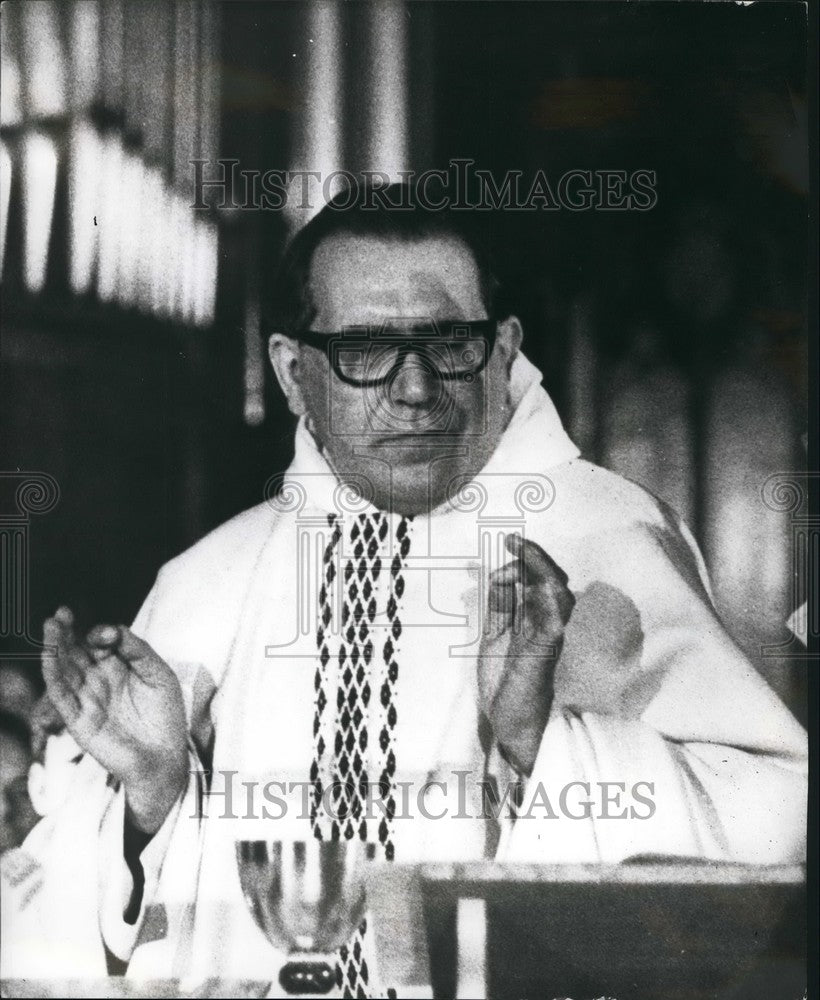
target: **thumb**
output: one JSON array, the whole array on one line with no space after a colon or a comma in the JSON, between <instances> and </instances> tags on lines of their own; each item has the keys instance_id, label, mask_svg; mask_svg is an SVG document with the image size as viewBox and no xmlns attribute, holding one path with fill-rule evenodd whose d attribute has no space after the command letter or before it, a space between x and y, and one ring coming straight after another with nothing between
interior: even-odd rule
<instances>
[{"instance_id":1,"label":"thumb","mask_svg":"<svg viewBox=\"0 0 820 1000\"><path fill-rule=\"evenodd\" d=\"M157 674L166 666L163 660L149 644L137 636L127 627L127 626L119 625L118 629L120 637L117 652L120 658L124 660L140 679L149 680L156 678Z\"/></svg>"},{"instance_id":2,"label":"thumb","mask_svg":"<svg viewBox=\"0 0 820 1000\"><path fill-rule=\"evenodd\" d=\"M91 628L87 634L86 641L88 645L101 650L111 649L116 647L120 639L120 631L117 626L104 624L100 624Z\"/></svg>"},{"instance_id":3,"label":"thumb","mask_svg":"<svg viewBox=\"0 0 820 1000\"><path fill-rule=\"evenodd\" d=\"M531 539L527 539L516 533L506 537L506 546L509 552L522 560L524 565L525 579L527 583L540 583L553 580L563 586L568 585L568 577L566 573L548 554L540 545Z\"/></svg>"}]
</instances>

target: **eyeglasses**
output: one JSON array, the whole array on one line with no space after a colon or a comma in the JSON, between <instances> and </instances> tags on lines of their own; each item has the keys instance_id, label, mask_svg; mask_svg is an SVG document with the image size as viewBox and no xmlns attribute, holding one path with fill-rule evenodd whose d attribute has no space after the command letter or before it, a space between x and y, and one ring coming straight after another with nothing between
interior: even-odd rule
<instances>
[{"instance_id":1,"label":"eyeglasses","mask_svg":"<svg viewBox=\"0 0 820 1000\"><path fill-rule=\"evenodd\" d=\"M496 320L440 321L408 319L399 323L351 326L340 332L303 331L292 336L306 345L325 352L336 375L345 383L360 387L372 387L386 384L394 378L409 354L417 357L422 368L442 380L458 380L470 383L488 363L494 347L496 334Z\"/></svg>"}]
</instances>

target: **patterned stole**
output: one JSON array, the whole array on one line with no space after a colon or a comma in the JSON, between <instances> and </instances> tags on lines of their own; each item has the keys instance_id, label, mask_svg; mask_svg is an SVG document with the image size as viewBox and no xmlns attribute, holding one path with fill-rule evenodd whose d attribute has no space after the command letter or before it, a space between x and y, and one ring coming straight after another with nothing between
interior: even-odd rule
<instances>
[{"instance_id":1,"label":"patterned stole","mask_svg":"<svg viewBox=\"0 0 820 1000\"><path fill-rule=\"evenodd\" d=\"M319 594L317 641L319 660L314 677L315 707L313 726L314 755L310 773L312 787L311 822L314 835L321 840L359 839L378 848L388 862L394 860L393 821L396 810L396 762L393 740L397 719L396 690L399 674L397 647L402 631L398 604L404 591L404 569L410 548L409 519L376 511L353 517L346 537L341 519L335 514L327 515L331 535L323 554L323 579ZM335 978L344 998L367 998L372 995L365 952L366 921L362 923L350 943L339 950ZM373 804L377 797L384 806Z\"/></svg>"}]
</instances>

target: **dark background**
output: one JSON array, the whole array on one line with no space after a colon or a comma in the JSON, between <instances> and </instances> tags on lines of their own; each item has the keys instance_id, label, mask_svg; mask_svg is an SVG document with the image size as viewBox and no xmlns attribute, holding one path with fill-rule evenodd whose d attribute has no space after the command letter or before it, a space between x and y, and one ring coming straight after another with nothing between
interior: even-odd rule
<instances>
[{"instance_id":1,"label":"dark background","mask_svg":"<svg viewBox=\"0 0 820 1000\"><path fill-rule=\"evenodd\" d=\"M557 179L568 168L656 170L658 202L650 212L504 212L491 220L511 301L524 322L527 355L544 371L546 385L586 456L640 478L627 457L642 440L659 478L645 484L663 494L674 462L658 422L677 411L683 461L670 499L689 519L717 579L719 605L739 641L755 656L762 642L785 642L784 618L793 608L789 525L757 515L760 487L770 473L803 467L800 435L807 427L807 317L806 7L797 3L422 3L407 3L410 160L414 169L445 168L452 157L468 157L500 178L510 169ZM131 620L161 564L228 517L261 500L267 478L285 467L292 453L292 422L269 375L264 386L265 418L257 427L244 421L245 310L248 285L266 287L285 239L286 221L274 211L221 214L217 321L207 331L163 322L67 293L59 188L46 289L36 296L24 292L19 265L20 215L13 187L3 288L2 469L50 472L60 485L60 504L30 524L30 636L59 602L71 604L82 621ZM304 4L227 3L220 12L220 155L237 157L247 169L288 168L304 107ZM344 6L344 154L349 170L362 167L361 38L373 8L355 2ZM758 664L799 715L804 715L804 671L798 660L757 657ZM10 655L34 648L12 636L7 644ZM612 426L628 428L626 446L613 439ZM723 515L732 504L740 512L730 524Z\"/></svg>"}]
</instances>

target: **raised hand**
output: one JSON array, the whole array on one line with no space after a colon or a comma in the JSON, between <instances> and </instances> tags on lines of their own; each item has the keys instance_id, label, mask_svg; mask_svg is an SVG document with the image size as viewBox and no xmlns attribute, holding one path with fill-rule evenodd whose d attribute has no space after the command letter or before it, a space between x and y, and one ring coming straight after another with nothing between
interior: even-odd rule
<instances>
[{"instance_id":1,"label":"raised hand","mask_svg":"<svg viewBox=\"0 0 820 1000\"><path fill-rule=\"evenodd\" d=\"M523 775L531 773L552 703L554 671L563 646L564 630L576 602L567 585L567 574L534 542L512 534L506 538L506 548L517 559L492 573L489 582L487 620L479 656L478 677L481 706L507 759Z\"/></svg>"},{"instance_id":2,"label":"raised hand","mask_svg":"<svg viewBox=\"0 0 820 1000\"><path fill-rule=\"evenodd\" d=\"M64 606L44 623L43 673L49 697L80 747L124 785L131 823L149 835L158 830L184 786L187 778L186 724L181 690L175 674L153 649L124 626L99 625L91 629L82 644L75 639L73 613Z\"/></svg>"}]
</instances>

